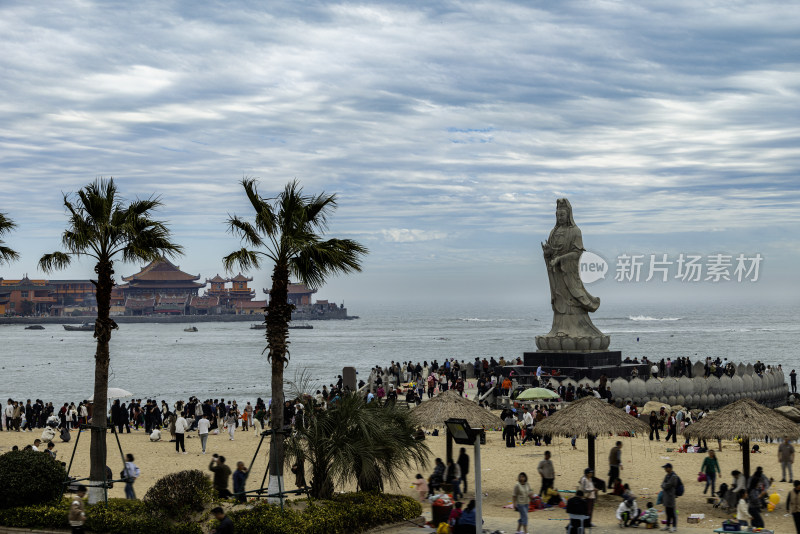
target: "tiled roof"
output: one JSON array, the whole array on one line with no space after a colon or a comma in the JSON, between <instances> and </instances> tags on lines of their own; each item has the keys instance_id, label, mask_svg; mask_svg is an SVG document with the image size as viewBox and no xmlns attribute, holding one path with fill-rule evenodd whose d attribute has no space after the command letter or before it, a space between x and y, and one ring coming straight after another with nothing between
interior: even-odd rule
<instances>
[{"instance_id":1,"label":"tiled roof","mask_svg":"<svg viewBox=\"0 0 800 534\"><path fill-rule=\"evenodd\" d=\"M151 308L155 306L155 299L151 298L147 299L137 299L129 297L125 302L125 307L131 309L136 309Z\"/></svg>"},{"instance_id":2,"label":"tiled roof","mask_svg":"<svg viewBox=\"0 0 800 534\"><path fill-rule=\"evenodd\" d=\"M253 280L253 278L251 277L245 277L240 273L235 277L233 278L229 281L236 282L248 282Z\"/></svg>"},{"instance_id":3,"label":"tiled roof","mask_svg":"<svg viewBox=\"0 0 800 534\"><path fill-rule=\"evenodd\" d=\"M219 305L219 298L206 296L205 297L193 296L190 302L190 306L195 307L201 308L217 306Z\"/></svg>"},{"instance_id":4,"label":"tiled roof","mask_svg":"<svg viewBox=\"0 0 800 534\"><path fill-rule=\"evenodd\" d=\"M187 303L188 297L186 296L160 296L158 304L162 306L165 305L174 305L172 304L184 305Z\"/></svg>"},{"instance_id":5,"label":"tiled roof","mask_svg":"<svg viewBox=\"0 0 800 534\"><path fill-rule=\"evenodd\" d=\"M206 279L206 283L224 283L229 281L228 279L222 278L218 273L214 278L210 279Z\"/></svg>"},{"instance_id":6,"label":"tiled roof","mask_svg":"<svg viewBox=\"0 0 800 534\"><path fill-rule=\"evenodd\" d=\"M288 294L312 294L318 291L315 289L309 289L305 284L297 283L290 283L288 286ZM264 289L264 294L270 294L270 289Z\"/></svg>"},{"instance_id":7,"label":"tiled roof","mask_svg":"<svg viewBox=\"0 0 800 534\"><path fill-rule=\"evenodd\" d=\"M245 309L264 308L266 307L267 303L266 301L243 301L236 305L239 308Z\"/></svg>"},{"instance_id":8,"label":"tiled roof","mask_svg":"<svg viewBox=\"0 0 800 534\"><path fill-rule=\"evenodd\" d=\"M125 281L192 281L200 279L200 275L191 275L180 270L178 266L172 264L169 260L161 259L152 262L141 270L140 272L127 277L121 277Z\"/></svg>"}]
</instances>

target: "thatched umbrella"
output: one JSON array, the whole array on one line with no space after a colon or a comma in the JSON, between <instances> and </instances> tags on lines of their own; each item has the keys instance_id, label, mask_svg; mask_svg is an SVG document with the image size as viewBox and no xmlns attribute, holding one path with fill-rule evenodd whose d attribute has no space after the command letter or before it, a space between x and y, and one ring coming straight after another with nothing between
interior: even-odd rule
<instances>
[{"instance_id":1,"label":"thatched umbrella","mask_svg":"<svg viewBox=\"0 0 800 534\"><path fill-rule=\"evenodd\" d=\"M544 435L583 436L587 437L589 467L595 470L595 436L611 433L645 433L650 429L645 423L610 404L595 397L589 396L573 402L537 424L535 428L536 433Z\"/></svg>"},{"instance_id":2,"label":"thatched umbrella","mask_svg":"<svg viewBox=\"0 0 800 534\"><path fill-rule=\"evenodd\" d=\"M414 420L418 425L425 427L444 427L446 420L453 418L463 418L474 428L487 428L492 429L502 427L504 423L500 418L471 400L463 397L453 390L443 392L413 408L411 413Z\"/></svg>"},{"instance_id":3,"label":"thatched umbrella","mask_svg":"<svg viewBox=\"0 0 800 534\"><path fill-rule=\"evenodd\" d=\"M800 436L800 427L778 411L766 407L749 398L744 398L713 412L687 427L682 434L688 438L711 439L741 439L743 459L743 471L746 476L750 477L750 440L762 438L767 436L796 439Z\"/></svg>"},{"instance_id":4,"label":"thatched umbrella","mask_svg":"<svg viewBox=\"0 0 800 534\"><path fill-rule=\"evenodd\" d=\"M413 408L411 414L414 421L422 427L445 427L445 421L452 418L466 419L472 428L486 428L491 429L503 427L503 421L498 417L475 402L463 397L453 390L443 392ZM447 459L452 459L452 439L448 431L446 453Z\"/></svg>"}]
</instances>

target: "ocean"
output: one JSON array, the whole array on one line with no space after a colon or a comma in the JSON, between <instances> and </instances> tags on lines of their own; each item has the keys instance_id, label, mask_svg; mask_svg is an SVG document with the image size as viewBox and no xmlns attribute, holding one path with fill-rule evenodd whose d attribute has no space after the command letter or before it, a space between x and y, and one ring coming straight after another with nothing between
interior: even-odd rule
<instances>
[{"instance_id":1,"label":"ocean","mask_svg":"<svg viewBox=\"0 0 800 534\"><path fill-rule=\"evenodd\" d=\"M361 316L357 321L313 321L313 330L290 330L291 359L284 376L291 380L302 370L319 385L332 383L344 366L354 366L364 378L374 365L386 366L390 361L429 361L453 357L471 362L476 357L514 357L535 349L534 336L548 332L552 316L549 307L536 305L405 304L357 305L350 302L350 313ZM251 330L250 323L198 323L196 334L182 331L188 324L123 324L112 334L110 386L126 389L139 398L154 398L171 402L191 396L234 399L239 402L269 397L270 366L266 360L264 330ZM661 358L717 356L744 363L760 360L768 364L782 364L787 373L797 362L797 342L800 330L797 311L782 305L685 304L643 305L605 304L592 316L596 326L612 337L610 350L622 350L623 356ZM23 325L0 325L2 348L0 356L0 398L41 399L58 403L84 400L93 394L94 341L90 332L67 332L59 325L47 325L44 331L25 330Z\"/></svg>"}]
</instances>

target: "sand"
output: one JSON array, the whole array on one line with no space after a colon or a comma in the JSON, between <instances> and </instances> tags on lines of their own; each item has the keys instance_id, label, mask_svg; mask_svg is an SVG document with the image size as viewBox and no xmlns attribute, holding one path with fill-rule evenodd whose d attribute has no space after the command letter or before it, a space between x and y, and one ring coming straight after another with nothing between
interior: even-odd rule
<instances>
[{"instance_id":1,"label":"sand","mask_svg":"<svg viewBox=\"0 0 800 534\"><path fill-rule=\"evenodd\" d=\"M489 495L484 498L484 515L489 526L490 519L515 517L515 512L502 507L508 503L517 474L521 471L527 472L537 493L541 481L535 469L546 449L551 451L557 474L555 484L558 489L574 489L587 463L586 440L578 439L578 450L572 450L568 438L556 438L549 447L536 447L532 443L507 449L499 431L487 432L487 444L482 447L483 492ZM686 493L678 501L679 525L681 529L698 528L709 531L730 516L708 504L702 492L705 483L697 483L697 475L705 454L665 452L674 445L640 438L619 438L623 443L623 481L629 483L641 508L650 500L655 501L664 472L660 465L671 462L684 482ZM142 474L134 486L139 499L157 479L166 474L186 469L199 469L207 472L212 453L224 455L232 468L238 460L248 465L253 458L259 439L254 432L237 431L234 442L229 440L227 434L209 436L207 455L201 455L200 441L193 432L186 440L188 454L176 454L173 442L151 443L143 430L119 435L123 452L133 454ZM782 532L791 532L793 528L791 517L785 516L785 496L791 488L790 483L780 483L780 467L777 461L777 444L760 444L764 453L751 455L751 467L763 466L766 474L776 479L774 489L782 498L776 512L764 514L766 525ZM724 441L722 452L717 453L722 475L717 482L730 482L730 471L741 468L741 454L737 443ZM595 523L601 525L617 525L614 516L620 498L601 494L595 508ZM89 432L81 434L72 470L73 476L87 476L89 463ZM0 432L0 452L9 451L12 445L23 447L41 434L34 432ZM259 488L267 463L268 444L265 440L248 481L247 489ZM617 438L605 437L597 440L597 472L606 479L608 452ZM410 470L406 479L397 487L389 487L387 491L415 496L409 485L418 471L428 477L432 468ZM109 465L116 476L121 469L122 463L114 436L108 434ZM441 435L426 440L431 449L431 459L445 456L445 437ZM58 459L68 463L78 432L72 432L73 440L68 444L56 439ZM531 513L537 519L565 517L562 509L551 509ZM693 513L703 513L707 517L698 525L687 525L686 517ZM117 484L110 491L110 497L124 498L123 484ZM474 482L470 474L467 499L474 497ZM287 479L289 489L294 489L293 477L289 472ZM473 449L468 446L468 455L473 456Z\"/></svg>"}]
</instances>

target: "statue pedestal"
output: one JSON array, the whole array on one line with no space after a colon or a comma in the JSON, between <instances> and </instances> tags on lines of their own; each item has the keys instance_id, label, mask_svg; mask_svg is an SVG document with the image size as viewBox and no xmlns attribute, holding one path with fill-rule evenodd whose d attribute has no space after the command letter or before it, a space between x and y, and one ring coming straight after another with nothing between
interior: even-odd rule
<instances>
[{"instance_id":1,"label":"statue pedestal","mask_svg":"<svg viewBox=\"0 0 800 534\"><path fill-rule=\"evenodd\" d=\"M622 364L621 351L591 352L552 352L540 351L523 353L524 366L514 368L520 376L534 374L540 365L548 376L552 370L560 370L560 375L554 379L571 378L576 381L582 378L597 380L604 373L609 380L619 377L630 377L634 369L637 369L640 377L646 377L649 369L646 364Z\"/></svg>"}]
</instances>

